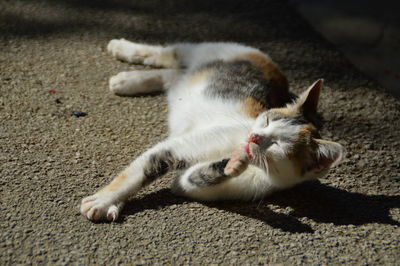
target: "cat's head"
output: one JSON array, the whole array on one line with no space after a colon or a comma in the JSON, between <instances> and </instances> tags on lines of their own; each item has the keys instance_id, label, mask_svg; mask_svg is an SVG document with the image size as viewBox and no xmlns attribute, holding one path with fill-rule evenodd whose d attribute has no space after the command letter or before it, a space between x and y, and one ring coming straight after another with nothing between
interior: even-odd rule
<instances>
[{"instance_id":1,"label":"cat's head","mask_svg":"<svg viewBox=\"0 0 400 266\"><path fill-rule=\"evenodd\" d=\"M313 179L321 177L327 173L330 168L338 164L343 157L343 147L337 143L321 139L315 124L310 121L315 121L317 114L317 107L320 90L324 80L318 80L308 88L305 92L300 95L296 101L282 108L274 108L260 114L257 118L245 149L249 155L253 164L260 166L275 176L285 179L299 178L299 181Z\"/></svg>"}]
</instances>

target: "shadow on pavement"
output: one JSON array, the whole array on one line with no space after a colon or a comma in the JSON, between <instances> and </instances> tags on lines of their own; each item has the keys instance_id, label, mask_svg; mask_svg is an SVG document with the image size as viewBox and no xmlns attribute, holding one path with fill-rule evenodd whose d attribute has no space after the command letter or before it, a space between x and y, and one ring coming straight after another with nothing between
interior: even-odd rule
<instances>
[{"instance_id":1,"label":"shadow on pavement","mask_svg":"<svg viewBox=\"0 0 400 266\"><path fill-rule=\"evenodd\" d=\"M317 181L303 184L289 190L279 192L270 197L266 198L260 202L249 202L231 201L204 203L206 206L234 213L264 222L274 228L282 229L282 231L294 233L312 233L315 231L308 225L298 219L305 217L320 223L332 223L336 225L360 225L372 223L386 224L400 226L400 222L393 220L390 216L389 212L391 208L400 208L400 196L370 195L372 196L351 192L321 184ZM176 196L167 188L149 194L140 199L135 199L128 202L123 212L123 217L129 216L142 211L150 209L158 210L176 204L181 204L191 200L181 197ZM274 212L267 206L271 204L284 208L290 207L293 210L288 214Z\"/></svg>"},{"instance_id":2,"label":"shadow on pavement","mask_svg":"<svg viewBox=\"0 0 400 266\"><path fill-rule=\"evenodd\" d=\"M257 0L251 2L244 0L221 0L217 1L207 0L177 0L171 1L149 0L138 0L134 1L128 0L41 0L46 4L68 8L74 8L78 10L91 10L104 11L120 10L133 13L148 13L166 15L170 15L200 13L231 14L242 13L248 11L252 11L276 13L272 10L278 6L287 8L288 7L286 3L279 4L274 1ZM25 2L35 2L38 0L22 0Z\"/></svg>"},{"instance_id":3,"label":"shadow on pavement","mask_svg":"<svg viewBox=\"0 0 400 266\"><path fill-rule=\"evenodd\" d=\"M37 13L24 14L7 7L0 14L0 31L3 35L35 37L43 38L48 35L72 32L102 32L120 37L159 42L200 41L234 41L239 42L291 40L301 40L301 42L311 42L310 34L315 39L315 32L308 30L299 30L309 28L308 24L283 2L271 1L253 1L239 0L235 1L225 0L218 1L206 0L177 0L173 1L145 0L132 1L124 0L118 1L108 0L104 1L98 0L85 1L73 0L43 0ZM23 0L27 6L37 1L31 0ZM296 23L291 23L286 19L296 17ZM277 14L285 14L284 18ZM127 18L121 20L121 16ZM132 24L132 20L136 18Z\"/></svg>"},{"instance_id":4,"label":"shadow on pavement","mask_svg":"<svg viewBox=\"0 0 400 266\"><path fill-rule=\"evenodd\" d=\"M235 1L223 0L219 1L205 0L177 0L173 1L145 0L132 1L124 0L91 1L65 0L44 0L36 12L22 14L17 7L7 6L0 13L0 33L4 38L11 37L46 38L73 33L85 35L89 34L106 39L113 38L124 38L140 42L157 43L220 41L234 41L256 46L266 51L285 69L295 71L298 79L311 79L323 77L327 80L327 84L335 84L350 72L354 72L352 66L340 57L326 57L326 49L316 49L315 39L321 39L318 34L311 30L309 24L283 1L253 1L239 0ZM320 41L317 46L328 46L335 50L328 42ZM31 5L37 1L29 0L24 0L25 5ZM346 88L356 87L360 84L346 84ZM303 56L309 53L313 56Z\"/></svg>"},{"instance_id":5,"label":"shadow on pavement","mask_svg":"<svg viewBox=\"0 0 400 266\"><path fill-rule=\"evenodd\" d=\"M389 215L390 208L400 208L400 196L372 195L366 195L347 191L322 184L318 182L305 183L289 190L274 194L272 197L268 198L268 202L284 207L289 207L293 208L292 216L297 217L307 217L317 222L330 223L337 225L361 225L371 223L375 223L395 225L400 225L400 222L393 220Z\"/></svg>"}]
</instances>

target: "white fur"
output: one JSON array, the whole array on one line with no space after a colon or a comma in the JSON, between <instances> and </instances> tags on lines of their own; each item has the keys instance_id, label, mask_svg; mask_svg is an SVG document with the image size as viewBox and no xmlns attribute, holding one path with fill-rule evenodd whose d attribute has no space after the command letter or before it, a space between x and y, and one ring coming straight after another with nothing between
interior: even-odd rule
<instances>
[{"instance_id":1,"label":"white fur","mask_svg":"<svg viewBox=\"0 0 400 266\"><path fill-rule=\"evenodd\" d=\"M176 60L174 60L174 51L172 47L166 48L160 46L150 45L146 45L135 43L130 42L124 39L118 40L113 40L108 43L107 49L113 56L120 60L126 61L126 62L142 64L162 67L171 68L177 68L178 66Z\"/></svg>"},{"instance_id":2,"label":"white fur","mask_svg":"<svg viewBox=\"0 0 400 266\"><path fill-rule=\"evenodd\" d=\"M282 139L291 138L296 130L281 122L271 123L267 130L262 127L263 121L251 119L243 114L240 104L232 101L206 98L202 92L207 86L208 79L190 86L187 81L188 77L175 68L179 66L186 66L189 70L201 64L218 59L228 60L245 53L252 52L261 53L258 49L231 43L181 44L164 47L132 43L122 39L111 41L108 46L108 51L117 58L125 61L160 66L170 68L166 70L159 70L124 72L110 78L110 90L116 94L133 95L138 93L149 92L161 89L160 83L168 88L169 117L169 137L140 156L123 172L127 177L116 191L110 191L106 188L93 195L82 200L81 211L89 220L109 219L116 220L125 200L136 193L141 187L143 179L143 169L146 162L151 155L166 149L172 150L176 156L195 163L192 167L185 171L178 181L184 194L190 197L202 200L231 199L251 199L261 197L279 188L289 187L299 182L289 161L282 160L278 162L279 172L272 170L267 171L255 165L251 165L240 175L220 184L203 188L194 187L186 178L195 170L210 162L229 157L231 153L241 147L246 141L251 132L261 133L271 136L279 135ZM278 154L282 152L282 147L272 147L272 152Z\"/></svg>"},{"instance_id":3,"label":"white fur","mask_svg":"<svg viewBox=\"0 0 400 266\"><path fill-rule=\"evenodd\" d=\"M122 72L110 78L109 85L110 90L114 93L118 95L125 96L130 96L142 93L148 93L158 91L163 88L167 88L171 87L174 82L180 77L181 71L173 69L161 69L159 70L155 70L147 71L143 70L126 72Z\"/></svg>"},{"instance_id":4,"label":"white fur","mask_svg":"<svg viewBox=\"0 0 400 266\"><path fill-rule=\"evenodd\" d=\"M236 43L223 43L225 42L214 43L210 43L194 44L177 44L171 46L175 51L178 58L180 58L180 64L190 69L194 68L205 63L213 61L218 59L221 60L229 60L246 53L262 53L258 49L246 46L241 45Z\"/></svg>"}]
</instances>

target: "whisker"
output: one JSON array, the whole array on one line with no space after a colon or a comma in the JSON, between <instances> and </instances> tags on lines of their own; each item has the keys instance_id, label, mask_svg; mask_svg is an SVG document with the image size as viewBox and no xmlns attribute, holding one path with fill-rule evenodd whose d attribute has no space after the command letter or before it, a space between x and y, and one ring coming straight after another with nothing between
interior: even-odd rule
<instances>
[{"instance_id":1,"label":"whisker","mask_svg":"<svg viewBox=\"0 0 400 266\"><path fill-rule=\"evenodd\" d=\"M275 164L271 162L272 163L268 163L272 168L273 166L274 171L277 173L279 173L279 171ZM268 156L267 159L268 161Z\"/></svg>"},{"instance_id":2,"label":"whisker","mask_svg":"<svg viewBox=\"0 0 400 266\"><path fill-rule=\"evenodd\" d=\"M267 175L269 175L269 164L267 159L265 158L263 161L264 165Z\"/></svg>"},{"instance_id":3,"label":"whisker","mask_svg":"<svg viewBox=\"0 0 400 266\"><path fill-rule=\"evenodd\" d=\"M263 202L263 198L261 198L257 206L257 209L259 209L262 202Z\"/></svg>"}]
</instances>

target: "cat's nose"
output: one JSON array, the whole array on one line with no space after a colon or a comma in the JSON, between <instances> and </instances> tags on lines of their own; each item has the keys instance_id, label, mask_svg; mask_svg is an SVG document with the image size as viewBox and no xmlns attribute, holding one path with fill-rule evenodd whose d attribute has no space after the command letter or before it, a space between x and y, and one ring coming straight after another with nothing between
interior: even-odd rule
<instances>
[{"instance_id":1,"label":"cat's nose","mask_svg":"<svg viewBox=\"0 0 400 266\"><path fill-rule=\"evenodd\" d=\"M250 143L254 143L258 145L261 143L262 139L264 139L264 137L258 134L254 133L253 133L249 136L248 141Z\"/></svg>"}]
</instances>

